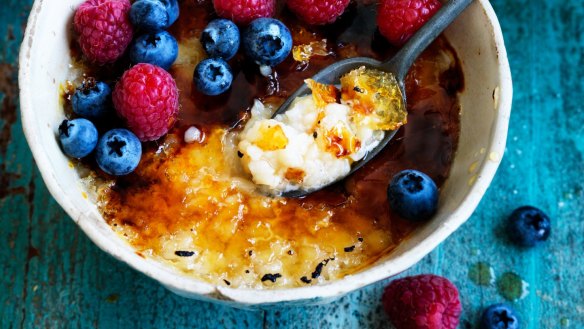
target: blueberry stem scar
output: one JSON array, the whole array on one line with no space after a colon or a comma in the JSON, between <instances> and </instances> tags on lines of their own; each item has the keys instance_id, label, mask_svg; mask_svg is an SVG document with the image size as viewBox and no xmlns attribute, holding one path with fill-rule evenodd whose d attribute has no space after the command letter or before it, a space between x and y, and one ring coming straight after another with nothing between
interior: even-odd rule
<instances>
[{"instance_id":1,"label":"blueberry stem scar","mask_svg":"<svg viewBox=\"0 0 584 329\"><path fill-rule=\"evenodd\" d=\"M118 139L117 137L116 138L115 136L113 140L108 142L107 144L110 150L109 154L112 155L115 153L119 156L123 155L122 149L125 145L126 147L126 142Z\"/></svg>"}]
</instances>

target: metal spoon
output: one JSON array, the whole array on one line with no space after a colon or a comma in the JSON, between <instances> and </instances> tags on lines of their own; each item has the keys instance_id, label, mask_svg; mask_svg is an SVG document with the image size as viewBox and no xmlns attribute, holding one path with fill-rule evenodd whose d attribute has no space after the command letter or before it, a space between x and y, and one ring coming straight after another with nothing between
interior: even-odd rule
<instances>
[{"instance_id":1,"label":"metal spoon","mask_svg":"<svg viewBox=\"0 0 584 329\"><path fill-rule=\"evenodd\" d=\"M407 105L404 82L405 76L416 59L439 34L457 18L460 13L474 0L449 0L427 23L423 25L391 59L381 62L371 58L363 57L344 59L325 68L311 78L318 82L328 84L338 84L341 77L352 70L364 66L374 68L392 73L396 78L403 97L403 103ZM380 153L398 131L386 131L384 138L375 149L370 152L362 159L353 163L351 169L347 176L358 170ZM273 115L272 118L287 111L294 100L298 97L310 94L310 89L304 84L284 102ZM282 197L303 197L344 179L346 175L318 189L308 190L296 190L283 193Z\"/></svg>"}]
</instances>

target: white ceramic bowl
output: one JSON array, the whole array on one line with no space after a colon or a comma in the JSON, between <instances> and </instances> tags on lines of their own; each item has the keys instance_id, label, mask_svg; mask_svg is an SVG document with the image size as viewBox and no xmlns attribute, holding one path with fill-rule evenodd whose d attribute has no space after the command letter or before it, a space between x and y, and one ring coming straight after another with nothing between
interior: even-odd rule
<instances>
[{"instance_id":1,"label":"white ceramic bowl","mask_svg":"<svg viewBox=\"0 0 584 329\"><path fill-rule=\"evenodd\" d=\"M461 59L466 87L460 97L462 109L460 141L448 181L442 188L439 211L433 220L419 229L393 252L364 271L326 285L280 290L261 290L237 289L214 286L180 274L156 262L139 257L130 246L116 235L103 220L95 205L83 196L77 172L69 167L69 160L62 154L55 136L56 128L64 117L59 95L59 84L68 78L70 61L68 32L74 10L83 0L36 0L32 9L21 50L19 79L22 120L25 134L43 178L51 194L94 243L109 254L156 280L174 292L186 297L214 301L222 301L238 307L259 307L274 304L303 304L327 301L406 270L430 252L470 217L494 176L505 148L512 95L512 85L509 66L501 30L495 14L488 0L476 0L445 33Z\"/></svg>"}]
</instances>

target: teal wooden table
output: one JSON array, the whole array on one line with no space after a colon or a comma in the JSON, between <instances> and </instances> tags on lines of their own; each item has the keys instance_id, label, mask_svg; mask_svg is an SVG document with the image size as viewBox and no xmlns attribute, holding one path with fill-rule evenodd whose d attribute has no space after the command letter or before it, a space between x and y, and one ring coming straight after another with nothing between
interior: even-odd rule
<instances>
[{"instance_id":1,"label":"teal wooden table","mask_svg":"<svg viewBox=\"0 0 584 329\"><path fill-rule=\"evenodd\" d=\"M492 303L518 298L514 303L524 321L524 328L584 328L584 98L584 6L581 0L491 0L502 24L512 69L515 91L507 151L494 182L472 218L449 239L417 265L403 274L434 273L448 277L459 287L464 309L460 329L478 328L478 318L482 309ZM52 199L43 183L24 138L19 117L17 74L17 55L32 0L0 0L0 328L305 328L386 328L387 320L381 309L380 296L386 281L351 294L329 305L250 312L185 299L172 294L156 283L108 256L92 244ZM507 215L517 206L531 204L546 210L553 220L552 238L541 247L531 250L519 250L504 239L503 224Z\"/></svg>"}]
</instances>

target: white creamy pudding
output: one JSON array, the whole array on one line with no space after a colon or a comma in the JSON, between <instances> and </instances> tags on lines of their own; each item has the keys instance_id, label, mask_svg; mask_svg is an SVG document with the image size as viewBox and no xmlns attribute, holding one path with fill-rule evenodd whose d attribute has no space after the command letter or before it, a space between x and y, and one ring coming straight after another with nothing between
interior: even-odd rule
<instances>
[{"instance_id":1,"label":"white creamy pudding","mask_svg":"<svg viewBox=\"0 0 584 329\"><path fill-rule=\"evenodd\" d=\"M407 114L397 82L393 76L387 73L362 67L349 73L341 79L341 91L330 85L320 84L312 80L306 81L313 93L296 99L287 112L270 119L271 113L257 100L253 106L251 118L240 135L238 148L244 169L250 174L253 181L263 189L275 194L297 190L315 190L330 184L345 176L350 172L352 163L362 159L379 144L388 130L395 130L405 123Z\"/></svg>"}]
</instances>

